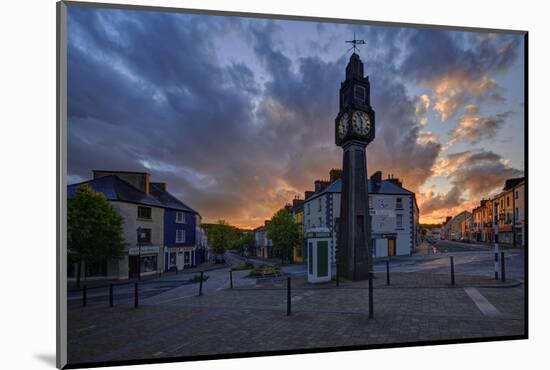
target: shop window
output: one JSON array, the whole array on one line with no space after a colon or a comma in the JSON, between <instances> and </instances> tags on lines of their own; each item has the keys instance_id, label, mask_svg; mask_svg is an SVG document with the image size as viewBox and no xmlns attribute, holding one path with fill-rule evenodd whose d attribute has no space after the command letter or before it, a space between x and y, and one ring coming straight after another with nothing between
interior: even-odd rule
<instances>
[{"instance_id":1,"label":"shop window","mask_svg":"<svg viewBox=\"0 0 550 370\"><path fill-rule=\"evenodd\" d=\"M148 272L158 271L157 262L157 256L143 256L141 259L141 273Z\"/></svg>"}]
</instances>

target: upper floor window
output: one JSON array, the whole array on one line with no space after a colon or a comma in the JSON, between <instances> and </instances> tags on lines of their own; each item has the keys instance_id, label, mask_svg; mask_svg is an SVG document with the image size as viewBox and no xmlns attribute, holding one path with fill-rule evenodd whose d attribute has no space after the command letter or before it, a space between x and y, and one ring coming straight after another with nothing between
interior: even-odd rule
<instances>
[{"instance_id":1,"label":"upper floor window","mask_svg":"<svg viewBox=\"0 0 550 370\"><path fill-rule=\"evenodd\" d=\"M140 228L138 234L138 243L141 244L150 244L151 242L151 229L145 228Z\"/></svg>"},{"instance_id":2,"label":"upper floor window","mask_svg":"<svg viewBox=\"0 0 550 370\"><path fill-rule=\"evenodd\" d=\"M320 197L318 200L318 211L321 211L322 209L322 200Z\"/></svg>"},{"instance_id":3,"label":"upper floor window","mask_svg":"<svg viewBox=\"0 0 550 370\"><path fill-rule=\"evenodd\" d=\"M516 190L515 193L515 199L518 199L519 197L519 191Z\"/></svg>"},{"instance_id":4,"label":"upper floor window","mask_svg":"<svg viewBox=\"0 0 550 370\"><path fill-rule=\"evenodd\" d=\"M322 217L319 217L319 227L322 227L323 223L322 225Z\"/></svg>"},{"instance_id":5,"label":"upper floor window","mask_svg":"<svg viewBox=\"0 0 550 370\"><path fill-rule=\"evenodd\" d=\"M179 230L176 230L176 243L184 243L185 241L185 230L181 229L177 229Z\"/></svg>"},{"instance_id":6,"label":"upper floor window","mask_svg":"<svg viewBox=\"0 0 550 370\"><path fill-rule=\"evenodd\" d=\"M403 227L403 215L401 214L397 214L396 217L396 228L398 229L402 229Z\"/></svg>"},{"instance_id":7,"label":"upper floor window","mask_svg":"<svg viewBox=\"0 0 550 370\"><path fill-rule=\"evenodd\" d=\"M307 203L307 213L309 216L310 212L310 203Z\"/></svg>"},{"instance_id":8,"label":"upper floor window","mask_svg":"<svg viewBox=\"0 0 550 370\"><path fill-rule=\"evenodd\" d=\"M176 212L176 223L185 223L185 213L183 212Z\"/></svg>"},{"instance_id":9,"label":"upper floor window","mask_svg":"<svg viewBox=\"0 0 550 370\"><path fill-rule=\"evenodd\" d=\"M373 209L373 200L372 196L370 196L368 197L369 205L369 209Z\"/></svg>"},{"instance_id":10,"label":"upper floor window","mask_svg":"<svg viewBox=\"0 0 550 370\"><path fill-rule=\"evenodd\" d=\"M137 217L140 219L146 219L150 220L151 218L152 211L150 207L148 207L138 206L138 212Z\"/></svg>"},{"instance_id":11,"label":"upper floor window","mask_svg":"<svg viewBox=\"0 0 550 370\"><path fill-rule=\"evenodd\" d=\"M516 222L519 218L519 208L516 207L515 210L515 216Z\"/></svg>"},{"instance_id":12,"label":"upper floor window","mask_svg":"<svg viewBox=\"0 0 550 370\"><path fill-rule=\"evenodd\" d=\"M508 207L510 204L510 197L508 197L510 196L506 197L506 206Z\"/></svg>"},{"instance_id":13,"label":"upper floor window","mask_svg":"<svg viewBox=\"0 0 550 370\"><path fill-rule=\"evenodd\" d=\"M396 199L396 209L403 209L403 204L402 199L403 198L399 197L397 198Z\"/></svg>"}]
</instances>

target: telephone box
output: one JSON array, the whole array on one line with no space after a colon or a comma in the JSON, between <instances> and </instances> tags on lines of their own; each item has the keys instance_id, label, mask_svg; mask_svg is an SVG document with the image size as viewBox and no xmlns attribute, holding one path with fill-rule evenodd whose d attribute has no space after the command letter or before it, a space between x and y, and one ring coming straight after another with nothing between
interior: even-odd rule
<instances>
[{"instance_id":1,"label":"telephone box","mask_svg":"<svg viewBox=\"0 0 550 370\"><path fill-rule=\"evenodd\" d=\"M307 244L307 256L308 282L313 283L318 283L327 282L331 280L330 244L331 240L329 228L319 227L317 228L311 228L307 230L305 235Z\"/></svg>"}]
</instances>

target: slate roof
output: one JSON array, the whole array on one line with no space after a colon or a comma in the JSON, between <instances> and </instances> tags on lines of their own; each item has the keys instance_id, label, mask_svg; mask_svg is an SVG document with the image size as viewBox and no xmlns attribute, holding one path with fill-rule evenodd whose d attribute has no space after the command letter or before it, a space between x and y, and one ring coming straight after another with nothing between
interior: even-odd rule
<instances>
[{"instance_id":1,"label":"slate roof","mask_svg":"<svg viewBox=\"0 0 550 370\"><path fill-rule=\"evenodd\" d=\"M164 207L167 208L189 212L198 214L198 212L194 210L190 207L185 204L168 192L164 191L161 185L154 183L150 183L150 192L153 197L163 204Z\"/></svg>"},{"instance_id":2,"label":"slate roof","mask_svg":"<svg viewBox=\"0 0 550 370\"><path fill-rule=\"evenodd\" d=\"M382 180L380 185L375 185L373 181L369 179L368 182L368 190L369 194L397 194L410 195L414 195L414 193L400 186L391 180ZM306 200L309 201L327 193L341 193L342 183L342 179L340 178L331 183L331 184L321 191L316 193Z\"/></svg>"},{"instance_id":3,"label":"slate roof","mask_svg":"<svg viewBox=\"0 0 550 370\"><path fill-rule=\"evenodd\" d=\"M68 185L67 190L67 196L69 199L75 196L77 188L81 185L86 184L96 191L104 194L108 200L115 201L119 201L145 205L150 206L163 208L164 206L160 201L149 195L148 195L117 176L112 175L102 177L75 184Z\"/></svg>"}]
</instances>

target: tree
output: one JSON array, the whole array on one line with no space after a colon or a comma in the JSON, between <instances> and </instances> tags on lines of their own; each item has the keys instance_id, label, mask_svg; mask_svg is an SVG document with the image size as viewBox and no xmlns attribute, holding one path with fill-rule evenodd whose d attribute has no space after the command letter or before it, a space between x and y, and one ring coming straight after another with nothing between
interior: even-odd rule
<instances>
[{"instance_id":1,"label":"tree","mask_svg":"<svg viewBox=\"0 0 550 370\"><path fill-rule=\"evenodd\" d=\"M77 188L75 197L68 200L68 215L67 219L68 235L68 249L73 255L74 260L78 263L77 274L77 287L80 287L81 270L83 262L101 262L113 259L120 259L124 251L124 241L122 231L123 219L112 207L104 195L95 191L85 183Z\"/></svg>"},{"instance_id":2,"label":"tree","mask_svg":"<svg viewBox=\"0 0 550 370\"><path fill-rule=\"evenodd\" d=\"M251 251L255 246L255 238L253 233L251 232L246 232L244 233L243 233L235 244L236 250L237 248L242 255L245 251Z\"/></svg>"},{"instance_id":3,"label":"tree","mask_svg":"<svg viewBox=\"0 0 550 370\"><path fill-rule=\"evenodd\" d=\"M234 229L224 220L220 220L215 224L210 226L207 233L208 241L209 245L211 246L215 253L219 254L223 254L226 250L232 247L237 240Z\"/></svg>"},{"instance_id":4,"label":"tree","mask_svg":"<svg viewBox=\"0 0 550 370\"><path fill-rule=\"evenodd\" d=\"M267 224L267 238L271 240L275 249L280 253L282 262L284 262L285 255L289 261L292 261L292 252L294 247L300 245L300 231L299 227L291 213L284 208L275 213L275 214Z\"/></svg>"}]
</instances>

